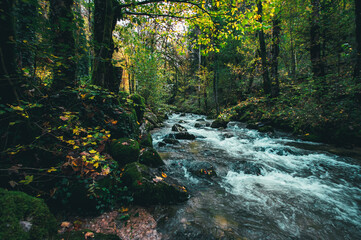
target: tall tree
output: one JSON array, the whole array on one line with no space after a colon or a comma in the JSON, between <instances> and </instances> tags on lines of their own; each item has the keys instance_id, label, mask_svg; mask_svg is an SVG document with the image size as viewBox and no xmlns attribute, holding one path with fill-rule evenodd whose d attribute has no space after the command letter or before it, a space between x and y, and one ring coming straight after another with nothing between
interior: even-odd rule
<instances>
[{"instance_id":1,"label":"tall tree","mask_svg":"<svg viewBox=\"0 0 361 240\"><path fill-rule=\"evenodd\" d=\"M278 61L280 49L279 47L280 41L280 34L281 30L280 25L280 21L278 15L276 15L273 20L273 30L272 35L273 40L272 45L272 56L271 69L272 83L271 96L276 98L279 94L279 84L278 65Z\"/></svg>"},{"instance_id":2,"label":"tall tree","mask_svg":"<svg viewBox=\"0 0 361 240\"><path fill-rule=\"evenodd\" d=\"M312 67L312 71L314 76L317 77L321 77L325 75L324 64L321 58L321 42L320 33L321 29L320 24L320 11L321 5L320 0L311 0L312 7L311 20L310 41L310 52Z\"/></svg>"},{"instance_id":3,"label":"tall tree","mask_svg":"<svg viewBox=\"0 0 361 240\"><path fill-rule=\"evenodd\" d=\"M72 12L73 0L50 0L50 17L52 28L53 34L52 39L53 49L53 53L55 57L55 65L53 69L54 72L53 83L52 87L54 91L63 89L68 86L70 87L75 86L76 79L75 77L76 69L74 60L75 50L75 42L73 33L75 24L73 22L74 17Z\"/></svg>"},{"instance_id":4,"label":"tall tree","mask_svg":"<svg viewBox=\"0 0 361 240\"><path fill-rule=\"evenodd\" d=\"M355 67L354 74L355 78L361 77L361 0L355 0L355 14L356 32L357 50L356 64Z\"/></svg>"},{"instance_id":5,"label":"tall tree","mask_svg":"<svg viewBox=\"0 0 361 240\"><path fill-rule=\"evenodd\" d=\"M1 31L0 38L0 96L1 98L0 103L4 104L13 102L16 98L16 86L19 79L17 73L17 67L15 59L15 38L14 15L14 0L0 0L0 27Z\"/></svg>"},{"instance_id":6,"label":"tall tree","mask_svg":"<svg viewBox=\"0 0 361 240\"><path fill-rule=\"evenodd\" d=\"M116 81L114 68L112 64L112 58L114 50L114 44L112 36L117 21L120 17L120 11L119 4L114 0L95 0L94 19L94 40L95 44L94 49L94 56L93 69L92 80L94 84L108 88L109 90L117 92L119 89L119 85L120 83Z\"/></svg>"},{"instance_id":7,"label":"tall tree","mask_svg":"<svg viewBox=\"0 0 361 240\"><path fill-rule=\"evenodd\" d=\"M258 33L259 37L260 51L261 60L262 64L263 87L265 95L266 94L270 94L271 92L271 81L269 75L267 57L266 45L265 41L265 37L263 29L263 25L261 28ZM262 0L258 0L257 4L259 17L258 21L262 26L263 19L262 21L263 10L263 7Z\"/></svg>"}]
</instances>

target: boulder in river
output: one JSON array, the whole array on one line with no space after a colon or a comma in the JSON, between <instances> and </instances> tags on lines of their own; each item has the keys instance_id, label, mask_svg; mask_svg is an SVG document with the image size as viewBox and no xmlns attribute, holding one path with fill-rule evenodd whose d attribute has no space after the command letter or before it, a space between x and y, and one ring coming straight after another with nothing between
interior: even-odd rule
<instances>
[{"instance_id":1,"label":"boulder in river","mask_svg":"<svg viewBox=\"0 0 361 240\"><path fill-rule=\"evenodd\" d=\"M194 127L197 128L201 128L202 126L202 124L200 123L195 123Z\"/></svg>"},{"instance_id":2,"label":"boulder in river","mask_svg":"<svg viewBox=\"0 0 361 240\"><path fill-rule=\"evenodd\" d=\"M181 143L177 140L172 138L167 138L163 139L163 141L165 144L169 144L176 145Z\"/></svg>"},{"instance_id":3,"label":"boulder in river","mask_svg":"<svg viewBox=\"0 0 361 240\"><path fill-rule=\"evenodd\" d=\"M187 121L183 120L179 120L178 123L185 124L183 123L187 123Z\"/></svg>"},{"instance_id":4,"label":"boulder in river","mask_svg":"<svg viewBox=\"0 0 361 240\"><path fill-rule=\"evenodd\" d=\"M177 132L185 132L188 130L186 128L179 124L174 124L172 128L172 131Z\"/></svg>"},{"instance_id":5,"label":"boulder in river","mask_svg":"<svg viewBox=\"0 0 361 240\"><path fill-rule=\"evenodd\" d=\"M137 204L144 206L155 204L168 204L182 202L188 199L189 195L185 187L172 183L168 182L172 180L168 180L166 174L162 173L158 175L154 173L152 173L148 167L139 163L130 163L125 166L124 171L122 175L122 179L133 195L134 201Z\"/></svg>"},{"instance_id":6,"label":"boulder in river","mask_svg":"<svg viewBox=\"0 0 361 240\"><path fill-rule=\"evenodd\" d=\"M219 118L216 119L216 120L212 122L211 127L214 128L227 128L227 123L228 125L229 121Z\"/></svg>"},{"instance_id":7,"label":"boulder in river","mask_svg":"<svg viewBox=\"0 0 361 240\"><path fill-rule=\"evenodd\" d=\"M191 134L187 132L180 132L176 133L171 133L167 135L166 135L165 139L175 139L190 140L194 140L196 138L195 135Z\"/></svg>"},{"instance_id":8,"label":"boulder in river","mask_svg":"<svg viewBox=\"0 0 361 240\"><path fill-rule=\"evenodd\" d=\"M213 165L208 162L198 161L194 161L193 163L192 161L188 167L188 171L192 174L199 177L206 177L206 178L210 177L217 176L217 175L214 169Z\"/></svg>"},{"instance_id":9,"label":"boulder in river","mask_svg":"<svg viewBox=\"0 0 361 240\"><path fill-rule=\"evenodd\" d=\"M262 166L259 164L251 162L245 162L241 165L236 167L235 171L243 171L245 174L256 175L258 176L262 174L261 173Z\"/></svg>"},{"instance_id":10,"label":"boulder in river","mask_svg":"<svg viewBox=\"0 0 361 240\"><path fill-rule=\"evenodd\" d=\"M202 118L198 119L195 121L200 122L205 122L206 120Z\"/></svg>"},{"instance_id":11,"label":"boulder in river","mask_svg":"<svg viewBox=\"0 0 361 240\"><path fill-rule=\"evenodd\" d=\"M247 126L247 128L252 129L259 130L257 131L264 132L274 132L274 131L273 127L268 124L269 123L258 122L256 123L249 123Z\"/></svg>"}]
</instances>

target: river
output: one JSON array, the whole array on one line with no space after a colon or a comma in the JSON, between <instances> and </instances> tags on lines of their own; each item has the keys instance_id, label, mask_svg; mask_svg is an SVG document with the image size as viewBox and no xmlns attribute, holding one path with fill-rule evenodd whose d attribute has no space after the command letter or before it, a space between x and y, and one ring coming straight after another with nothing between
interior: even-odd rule
<instances>
[{"instance_id":1,"label":"river","mask_svg":"<svg viewBox=\"0 0 361 240\"><path fill-rule=\"evenodd\" d=\"M247 129L243 123L229 122L227 129L213 129L207 126L211 121L196 121L206 116L173 114L165 123L165 127L152 131L153 144L166 162L168 176L176 179L186 187L191 196L187 202L176 205L155 207L153 213L158 223L158 231L162 233L164 239L309 239L361 239L361 171L360 160L334 155L317 149L318 143L306 142L296 139L290 135L280 132L269 134ZM194 140L179 140L179 144L174 145L158 146L164 137L171 132L171 127L180 120L188 132L198 137ZM204 175L193 172L197 167L207 171ZM209 176L209 167L218 175ZM312 151L299 147L312 145ZM195 128L196 122L202 126Z\"/></svg>"}]
</instances>

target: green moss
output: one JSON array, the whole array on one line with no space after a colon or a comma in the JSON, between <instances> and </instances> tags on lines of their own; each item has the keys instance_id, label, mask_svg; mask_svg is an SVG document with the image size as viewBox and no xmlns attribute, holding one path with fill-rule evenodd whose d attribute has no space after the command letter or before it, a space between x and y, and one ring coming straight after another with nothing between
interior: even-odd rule
<instances>
[{"instance_id":1,"label":"green moss","mask_svg":"<svg viewBox=\"0 0 361 240\"><path fill-rule=\"evenodd\" d=\"M131 94L129 98L133 101L134 107L137 115L138 121L141 121L143 118L146 106L145 105L145 101L143 97L138 94Z\"/></svg>"},{"instance_id":2,"label":"green moss","mask_svg":"<svg viewBox=\"0 0 361 240\"><path fill-rule=\"evenodd\" d=\"M184 201L188 199L188 194L185 189L179 186L169 184L165 180L158 182L154 182L153 180L156 176L152 174L146 166L139 163L131 163L126 166L123 175L124 182L126 183L130 190L133 194L134 202L141 205L162 204L167 204L180 202Z\"/></svg>"},{"instance_id":3,"label":"green moss","mask_svg":"<svg viewBox=\"0 0 361 240\"><path fill-rule=\"evenodd\" d=\"M140 146L145 147L153 147L153 142L151 134L147 133L142 135L139 144L140 142Z\"/></svg>"},{"instance_id":4,"label":"green moss","mask_svg":"<svg viewBox=\"0 0 361 240\"><path fill-rule=\"evenodd\" d=\"M141 154L139 160L139 162L150 167L158 167L164 165L164 163L157 151L153 148L146 148Z\"/></svg>"},{"instance_id":5,"label":"green moss","mask_svg":"<svg viewBox=\"0 0 361 240\"><path fill-rule=\"evenodd\" d=\"M43 239L49 239L55 235L57 226L55 219L42 199L38 199L30 196L22 192L14 191L8 191L0 188L0 239L12 240ZM20 221L26 221L32 224L29 231L25 232L20 224Z\"/></svg>"},{"instance_id":6,"label":"green moss","mask_svg":"<svg viewBox=\"0 0 361 240\"><path fill-rule=\"evenodd\" d=\"M138 160L140 149L138 142L132 139L126 138L122 138L117 140L113 140L111 144L110 145L110 153L113 158L118 162L120 166L122 166L128 163L134 162Z\"/></svg>"}]
</instances>

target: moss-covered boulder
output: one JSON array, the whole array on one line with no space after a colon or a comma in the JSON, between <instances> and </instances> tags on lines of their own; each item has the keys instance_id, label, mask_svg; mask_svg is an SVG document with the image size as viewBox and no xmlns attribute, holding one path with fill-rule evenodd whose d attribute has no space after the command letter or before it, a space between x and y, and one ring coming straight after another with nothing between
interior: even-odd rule
<instances>
[{"instance_id":1,"label":"moss-covered boulder","mask_svg":"<svg viewBox=\"0 0 361 240\"><path fill-rule=\"evenodd\" d=\"M139 142L140 146L143 147L153 147L153 142L151 134L147 132L147 133L142 134L140 139Z\"/></svg>"},{"instance_id":2,"label":"moss-covered boulder","mask_svg":"<svg viewBox=\"0 0 361 240\"><path fill-rule=\"evenodd\" d=\"M181 186L174 184L169 183L167 179L161 176L158 176L152 173L147 166L139 163L131 163L126 165L122 178L124 182L128 187L133 194L134 202L140 205L167 204L182 202L187 200L189 196L185 188Z\"/></svg>"},{"instance_id":3,"label":"moss-covered boulder","mask_svg":"<svg viewBox=\"0 0 361 240\"><path fill-rule=\"evenodd\" d=\"M147 148L143 150L140 155L139 160L140 163L153 168L163 166L161 165L165 165L165 164L158 153L154 148Z\"/></svg>"},{"instance_id":4,"label":"moss-covered boulder","mask_svg":"<svg viewBox=\"0 0 361 240\"><path fill-rule=\"evenodd\" d=\"M129 100L130 98L133 102L134 108L135 109L138 120L138 121L142 121L145 111L146 107L144 98L138 94L133 94L129 96Z\"/></svg>"},{"instance_id":5,"label":"moss-covered boulder","mask_svg":"<svg viewBox=\"0 0 361 240\"><path fill-rule=\"evenodd\" d=\"M0 239L15 240L51 239L56 233L57 225L55 219L42 199L32 197L22 192L14 191L8 191L0 188Z\"/></svg>"},{"instance_id":6,"label":"moss-covered boulder","mask_svg":"<svg viewBox=\"0 0 361 240\"><path fill-rule=\"evenodd\" d=\"M120 238L116 235L111 234L107 234L97 233L93 231L87 230L82 230L80 231L76 231L66 232L62 234L59 234L58 239L80 240L84 240L86 235L88 236L87 239L92 240L118 240L122 239Z\"/></svg>"},{"instance_id":7,"label":"moss-covered boulder","mask_svg":"<svg viewBox=\"0 0 361 240\"><path fill-rule=\"evenodd\" d=\"M227 124L230 122L221 118L217 118L216 120L212 122L211 127L214 128L227 128Z\"/></svg>"},{"instance_id":8,"label":"moss-covered boulder","mask_svg":"<svg viewBox=\"0 0 361 240\"><path fill-rule=\"evenodd\" d=\"M137 161L139 156L140 150L139 143L136 141L132 139L126 138L122 138L117 140L113 140L110 145L110 152L111 156L119 163L120 166L126 165L125 164Z\"/></svg>"}]
</instances>

